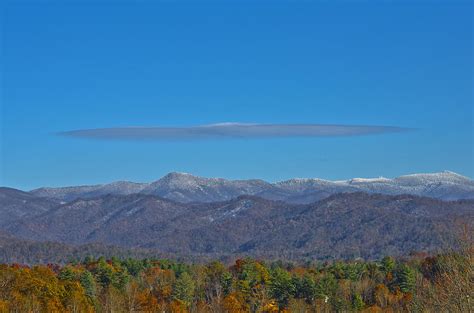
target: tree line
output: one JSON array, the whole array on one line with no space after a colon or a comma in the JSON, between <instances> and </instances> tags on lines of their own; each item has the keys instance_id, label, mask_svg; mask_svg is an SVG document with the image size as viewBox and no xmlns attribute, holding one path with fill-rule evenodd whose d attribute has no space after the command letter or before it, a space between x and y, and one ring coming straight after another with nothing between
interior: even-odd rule
<instances>
[{"instance_id":1,"label":"tree line","mask_svg":"<svg viewBox=\"0 0 474 313\"><path fill-rule=\"evenodd\" d=\"M88 258L63 265L52 264L29 266L18 264L0 264L0 312L428 312L471 312L473 308L470 300L473 296L472 245L465 250L430 256L420 256L403 259L387 257L375 262L361 261L309 262L302 264L279 261L271 262L247 258L239 259L227 266L217 260L202 265L164 259L156 260L150 259Z\"/></svg>"}]
</instances>

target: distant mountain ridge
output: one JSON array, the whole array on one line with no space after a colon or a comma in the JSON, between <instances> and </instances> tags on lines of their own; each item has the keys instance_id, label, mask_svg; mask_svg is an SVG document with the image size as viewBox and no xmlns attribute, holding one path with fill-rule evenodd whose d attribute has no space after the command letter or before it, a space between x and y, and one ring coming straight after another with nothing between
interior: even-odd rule
<instances>
[{"instance_id":1,"label":"distant mountain ridge","mask_svg":"<svg viewBox=\"0 0 474 313\"><path fill-rule=\"evenodd\" d=\"M252 255L256 257L294 259L377 258L383 255L405 255L411 251L435 251L451 240L457 228L463 224L474 225L474 183L470 179L451 172L407 175L392 179L382 178L368 179L358 178L342 181L331 181L319 179L293 179L272 184L261 180L229 180L217 178L204 178L182 173L170 173L156 182L144 184L125 182L117 182L105 185L39 189L29 192L8 188L0 188L0 243L5 242L3 259L18 253L17 243L33 251L57 251L64 254L79 253L72 245L85 245L94 251L116 251L92 245L99 244L137 252L198 258Z\"/></svg>"},{"instance_id":2,"label":"distant mountain ridge","mask_svg":"<svg viewBox=\"0 0 474 313\"><path fill-rule=\"evenodd\" d=\"M356 192L377 193L391 195L407 194L430 197L445 200L474 199L474 180L450 171L445 171L437 173L417 174L406 175L391 179L387 178L355 178L347 180L335 181L313 178L294 179L273 183L257 179L241 180L229 180L221 178L207 178L195 176L190 174L173 172L152 183L138 183L122 181L101 185L50 188L46 187L33 190L28 192L34 196L49 198L62 201L70 201L81 198L88 199L109 194L114 195L128 195L138 193L153 195L184 203L226 201L242 195L253 195L272 200L280 200L292 203L309 203L323 199L334 194L346 192Z\"/></svg>"},{"instance_id":3,"label":"distant mountain ridge","mask_svg":"<svg viewBox=\"0 0 474 313\"><path fill-rule=\"evenodd\" d=\"M32 194L11 188L4 187L0 187L0 227L3 225L7 225L17 219L31 217L46 212L55 207L60 203L53 199L38 197Z\"/></svg>"}]
</instances>

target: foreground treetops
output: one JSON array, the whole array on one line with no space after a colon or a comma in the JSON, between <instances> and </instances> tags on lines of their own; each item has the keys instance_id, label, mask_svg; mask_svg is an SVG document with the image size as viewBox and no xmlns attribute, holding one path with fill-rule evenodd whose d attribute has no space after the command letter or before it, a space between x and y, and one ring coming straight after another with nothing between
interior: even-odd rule
<instances>
[{"instance_id":1,"label":"foreground treetops","mask_svg":"<svg viewBox=\"0 0 474 313\"><path fill-rule=\"evenodd\" d=\"M399 261L387 256L378 262L336 262L297 264L285 262L268 262L251 259L238 259L229 267L217 261L201 264L184 263L168 260L87 258L79 262L71 262L62 266L54 264L28 266L16 264L0 264L0 312L210 312L308 312L349 311L379 312L388 310L406 312L415 310L467 312L472 285L467 275L472 262L464 253L433 256Z\"/></svg>"}]
</instances>

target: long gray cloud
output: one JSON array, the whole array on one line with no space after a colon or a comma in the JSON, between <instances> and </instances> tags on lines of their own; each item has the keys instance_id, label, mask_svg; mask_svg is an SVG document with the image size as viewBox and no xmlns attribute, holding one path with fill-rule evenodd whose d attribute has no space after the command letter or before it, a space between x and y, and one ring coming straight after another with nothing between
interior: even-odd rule
<instances>
[{"instance_id":1,"label":"long gray cloud","mask_svg":"<svg viewBox=\"0 0 474 313\"><path fill-rule=\"evenodd\" d=\"M216 124L188 127L125 127L86 129L61 132L60 135L83 138L117 140L187 140L204 139L227 138L246 138L311 137L352 136L401 132L410 130L409 128L386 126L344 125L304 124L253 124L231 123Z\"/></svg>"}]
</instances>

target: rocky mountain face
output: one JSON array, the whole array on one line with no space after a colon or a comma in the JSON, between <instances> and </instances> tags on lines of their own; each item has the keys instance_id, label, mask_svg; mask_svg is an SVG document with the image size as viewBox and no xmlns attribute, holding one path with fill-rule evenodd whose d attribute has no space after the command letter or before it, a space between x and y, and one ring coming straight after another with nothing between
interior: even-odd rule
<instances>
[{"instance_id":1,"label":"rocky mountain face","mask_svg":"<svg viewBox=\"0 0 474 313\"><path fill-rule=\"evenodd\" d=\"M116 195L127 195L138 193L153 195L184 203L226 201L241 195L253 195L272 200L280 200L292 203L309 203L323 199L331 195L344 192L354 192L377 193L392 195L408 194L436 198L444 200L474 199L474 181L468 178L452 172L446 171L441 173L405 175L393 179L383 178L368 179L358 178L341 181L333 181L318 179L295 179L274 183L270 183L260 180L229 180L218 178L205 178L183 173L170 173L157 181L150 183L117 182L103 185L56 188L41 188L30 191L33 196L44 197L64 201L69 201L81 198L88 199L109 194Z\"/></svg>"},{"instance_id":2,"label":"rocky mountain face","mask_svg":"<svg viewBox=\"0 0 474 313\"><path fill-rule=\"evenodd\" d=\"M292 259L315 258L321 259L338 258L376 258L386 254L397 255L406 254L412 251L431 251L441 247L451 239L453 227L459 220L472 225L474 220L474 200L445 201L410 195L391 195L356 193L337 193L311 204L293 204L246 195L225 201L206 203L182 203L147 194L113 195L100 196L92 199L79 199L49 207L49 202L45 202L46 207L33 216L25 216L3 225L0 229L11 235L26 240L61 242L67 244L85 244L98 243L129 248L138 248L181 256L208 256L245 255Z\"/></svg>"}]
</instances>

